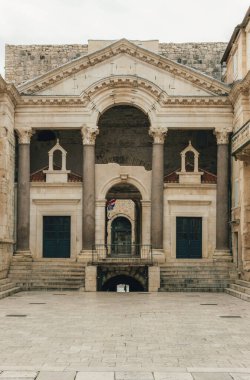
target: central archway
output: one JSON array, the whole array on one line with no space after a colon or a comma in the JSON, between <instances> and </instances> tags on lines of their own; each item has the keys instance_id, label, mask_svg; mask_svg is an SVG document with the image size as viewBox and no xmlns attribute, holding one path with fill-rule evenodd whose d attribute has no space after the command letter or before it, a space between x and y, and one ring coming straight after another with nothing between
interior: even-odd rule
<instances>
[{"instance_id":1,"label":"central archway","mask_svg":"<svg viewBox=\"0 0 250 380\"><path fill-rule=\"evenodd\" d=\"M126 286L127 290L129 290L129 292L134 292L145 291L144 287L143 286L139 281L132 277L127 275L121 275L123 274L112 277L104 283L101 290L104 291L109 291L116 292L119 285L123 285Z\"/></svg>"}]
</instances>

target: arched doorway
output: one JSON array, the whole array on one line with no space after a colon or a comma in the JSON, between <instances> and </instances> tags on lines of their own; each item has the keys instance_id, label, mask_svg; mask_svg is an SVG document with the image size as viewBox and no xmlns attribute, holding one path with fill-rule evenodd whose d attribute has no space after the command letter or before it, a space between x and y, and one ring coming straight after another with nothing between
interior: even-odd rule
<instances>
[{"instance_id":1,"label":"arched doorway","mask_svg":"<svg viewBox=\"0 0 250 380\"><path fill-rule=\"evenodd\" d=\"M119 275L112 277L104 283L101 290L104 291L108 291L117 292L119 287L122 285L122 286L126 287L126 291L132 292L145 291L144 286L136 279L130 276L126 275Z\"/></svg>"},{"instance_id":2,"label":"arched doorway","mask_svg":"<svg viewBox=\"0 0 250 380\"><path fill-rule=\"evenodd\" d=\"M132 229L131 223L128 218L124 217L117 217L112 221L111 228L111 236L112 254L121 255L125 255L130 254L130 247L132 243L132 233L131 229Z\"/></svg>"},{"instance_id":3,"label":"arched doorway","mask_svg":"<svg viewBox=\"0 0 250 380\"><path fill-rule=\"evenodd\" d=\"M137 188L131 184L127 183L120 183L110 188L106 196L107 203L106 212L106 239L105 243L108 248L108 255L121 257L124 256L140 256L141 232L141 194ZM112 205L110 210L110 204Z\"/></svg>"}]
</instances>

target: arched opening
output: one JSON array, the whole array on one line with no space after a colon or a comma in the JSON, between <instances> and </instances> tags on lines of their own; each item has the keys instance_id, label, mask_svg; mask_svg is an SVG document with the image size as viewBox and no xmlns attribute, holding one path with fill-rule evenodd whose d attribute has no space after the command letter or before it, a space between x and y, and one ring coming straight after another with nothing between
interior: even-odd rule
<instances>
[{"instance_id":1,"label":"arched opening","mask_svg":"<svg viewBox=\"0 0 250 380\"><path fill-rule=\"evenodd\" d=\"M119 275L112 277L106 281L103 285L101 290L104 291L108 291L117 292L118 289L122 286L126 287L126 291L132 292L145 291L144 286L136 279L130 276L126 275Z\"/></svg>"},{"instance_id":2,"label":"arched opening","mask_svg":"<svg viewBox=\"0 0 250 380\"><path fill-rule=\"evenodd\" d=\"M116 163L120 165L135 166L144 166L147 170L151 170L152 148L152 142L148 132L149 132L150 122L148 116L142 111L134 106L124 105L120 105L109 108L101 115L98 122L99 134L96 139L95 151L96 153L96 163L99 164Z\"/></svg>"},{"instance_id":3,"label":"arched opening","mask_svg":"<svg viewBox=\"0 0 250 380\"><path fill-rule=\"evenodd\" d=\"M53 156L53 170L62 170L62 151L61 151L58 149L54 151Z\"/></svg>"},{"instance_id":4,"label":"arched opening","mask_svg":"<svg viewBox=\"0 0 250 380\"><path fill-rule=\"evenodd\" d=\"M188 172L193 172L194 170L195 157L194 152L190 151L187 151L185 155L185 170Z\"/></svg>"},{"instance_id":5,"label":"arched opening","mask_svg":"<svg viewBox=\"0 0 250 380\"><path fill-rule=\"evenodd\" d=\"M113 256L140 256L141 232L141 193L136 187L131 184L124 182L126 183L120 183L111 187L106 196L107 201L106 214L106 233L105 246L108 247L108 255Z\"/></svg>"}]
</instances>

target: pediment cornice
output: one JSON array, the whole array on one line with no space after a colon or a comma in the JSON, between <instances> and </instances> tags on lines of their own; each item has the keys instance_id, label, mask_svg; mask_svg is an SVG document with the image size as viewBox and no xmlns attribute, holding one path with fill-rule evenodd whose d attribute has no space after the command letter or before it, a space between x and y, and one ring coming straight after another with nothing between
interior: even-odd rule
<instances>
[{"instance_id":1,"label":"pediment cornice","mask_svg":"<svg viewBox=\"0 0 250 380\"><path fill-rule=\"evenodd\" d=\"M0 94L2 94L6 93L11 99L14 105L15 105L20 102L20 95L18 91L14 85L14 84L6 82L0 75Z\"/></svg>"},{"instance_id":2,"label":"pediment cornice","mask_svg":"<svg viewBox=\"0 0 250 380\"><path fill-rule=\"evenodd\" d=\"M133 57L157 68L164 70L169 73L185 80L207 91L211 92L211 95L228 95L230 89L228 86L195 70L177 63L159 55L142 48L125 39L122 39L100 50L74 60L48 72L41 76L27 82L18 87L20 93L31 94L41 91L57 83L70 76L97 64L99 64L107 60L120 54L125 54Z\"/></svg>"},{"instance_id":3,"label":"pediment cornice","mask_svg":"<svg viewBox=\"0 0 250 380\"><path fill-rule=\"evenodd\" d=\"M22 105L56 105L87 106L92 101L94 101L95 97L105 91L112 91L114 96L116 90L127 89L133 92L140 91L145 92L148 94L163 107L170 105L192 105L207 106L211 105L220 106L231 105L228 96L199 96L195 97L189 96L170 96L159 87L150 81L136 76L110 76L95 83L85 90L79 95L72 96L26 95L22 95L19 104Z\"/></svg>"},{"instance_id":4,"label":"pediment cornice","mask_svg":"<svg viewBox=\"0 0 250 380\"><path fill-rule=\"evenodd\" d=\"M249 95L250 87L250 71L248 71L248 72L244 79L234 84L230 93L229 96L232 103L236 103L235 102L240 94Z\"/></svg>"}]
</instances>

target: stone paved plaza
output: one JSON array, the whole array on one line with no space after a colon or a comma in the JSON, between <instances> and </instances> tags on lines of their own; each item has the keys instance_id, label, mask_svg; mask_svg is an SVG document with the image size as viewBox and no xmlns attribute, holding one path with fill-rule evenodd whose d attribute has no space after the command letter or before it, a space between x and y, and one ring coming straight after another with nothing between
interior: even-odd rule
<instances>
[{"instance_id":1,"label":"stone paved plaza","mask_svg":"<svg viewBox=\"0 0 250 380\"><path fill-rule=\"evenodd\" d=\"M0 316L1 320L0 339L0 379L74 380L230 380L250 380L250 304L223 293L102 293L66 292L53 292L23 292L0 301Z\"/></svg>"}]
</instances>

